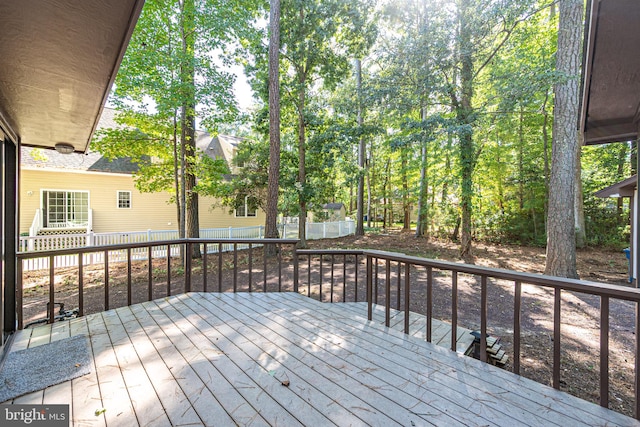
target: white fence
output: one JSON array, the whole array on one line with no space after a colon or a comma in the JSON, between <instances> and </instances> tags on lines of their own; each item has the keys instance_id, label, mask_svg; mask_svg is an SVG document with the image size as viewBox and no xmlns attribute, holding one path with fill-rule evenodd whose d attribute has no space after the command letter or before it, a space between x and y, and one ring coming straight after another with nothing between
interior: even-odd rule
<instances>
[{"instance_id":1,"label":"white fence","mask_svg":"<svg viewBox=\"0 0 640 427\"><path fill-rule=\"evenodd\" d=\"M346 221L315 223L306 222L306 236L307 240L341 237L355 233L355 222L352 220L346 220ZM298 238L299 232L299 225L296 223L287 223L278 225L281 238L294 239Z\"/></svg>"},{"instance_id":2,"label":"white fence","mask_svg":"<svg viewBox=\"0 0 640 427\"><path fill-rule=\"evenodd\" d=\"M108 233L95 233L39 236L33 237L21 236L19 243L19 252L26 252L43 251L84 247L89 246L102 246L178 239L178 232L174 230L155 231L149 230L140 232ZM307 223L307 239L334 238L344 236L355 233L355 225L353 221L340 221L342 222L312 223ZM254 227L200 229L200 238L219 239L241 239L246 238L259 239L264 237L264 226L252 226ZM31 259L23 261L23 271L29 271L49 268L49 257ZM55 268L78 266L78 255L61 255L54 257L54 264ZM279 226L279 231L282 238L293 239L298 238L298 231L297 224L285 224ZM99 264L104 262L104 252L96 252L83 255L83 265ZM109 251L109 263L127 261L127 250ZM130 250L132 260L148 260L149 248L138 248ZM167 246L152 247L152 258L165 258L167 254ZM171 256L180 256L180 245L171 245ZM207 245L207 253L217 253L219 245ZM222 245L222 251L232 250L232 245L226 245Z\"/></svg>"}]
</instances>

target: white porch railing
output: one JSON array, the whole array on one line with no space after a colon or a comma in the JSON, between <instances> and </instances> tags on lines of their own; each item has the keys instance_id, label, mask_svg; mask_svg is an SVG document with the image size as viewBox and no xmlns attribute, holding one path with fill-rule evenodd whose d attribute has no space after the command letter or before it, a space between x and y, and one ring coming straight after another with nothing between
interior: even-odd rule
<instances>
[{"instance_id":1,"label":"white porch railing","mask_svg":"<svg viewBox=\"0 0 640 427\"><path fill-rule=\"evenodd\" d=\"M63 234L40 236L20 236L19 251L24 252L42 251L91 246L100 246L157 241L164 241L178 239L178 232L174 230L163 230L157 231L150 230L146 231L108 233L92 233ZM322 223L307 223L307 239L334 238L344 236L355 233L355 225L353 221L342 221ZM224 238L264 238L264 226L254 226L250 227L201 229L199 234L203 238L215 239ZM23 266L24 271L40 270L49 268L49 258L25 259ZM78 259L77 255L61 255L54 258L55 268L77 266ZM297 224L285 224L279 226L281 237L286 239L297 238L298 234ZM104 253L92 253L84 256L84 266L103 262ZM109 255L109 262L118 262L126 260L126 252L111 251ZM132 253L132 260L146 260L148 255L147 249L134 249ZM165 246L153 248L153 257L163 258L167 256L167 250ZM171 247L171 256L178 256L180 252L180 246ZM217 245L208 246L208 252L213 253L218 251ZM233 245L222 245L222 251L233 250ZM238 249L243 249L242 245L238 245Z\"/></svg>"},{"instance_id":2,"label":"white porch railing","mask_svg":"<svg viewBox=\"0 0 640 427\"><path fill-rule=\"evenodd\" d=\"M92 221L92 209L88 209L87 215L87 221L71 221L55 223L49 223L46 229L55 229L57 232L66 229L80 229L84 228L89 231L93 228ZM39 231L45 229L44 224L44 217L41 209L36 209L35 215L29 230L29 237L34 237L38 236Z\"/></svg>"}]
</instances>

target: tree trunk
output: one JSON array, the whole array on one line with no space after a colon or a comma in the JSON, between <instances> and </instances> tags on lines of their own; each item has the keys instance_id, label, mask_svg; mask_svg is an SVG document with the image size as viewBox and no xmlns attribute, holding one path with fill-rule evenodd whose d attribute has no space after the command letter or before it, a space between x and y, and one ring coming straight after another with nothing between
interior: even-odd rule
<instances>
[{"instance_id":1,"label":"tree trunk","mask_svg":"<svg viewBox=\"0 0 640 427\"><path fill-rule=\"evenodd\" d=\"M304 87L305 81L303 76L300 80L298 114L298 143L299 165L298 183L299 185L298 191L299 201L299 232L300 248L306 248L306 217L307 213L306 190L306 170L305 159L306 155L305 138L305 131L306 127L304 119L305 97L305 92Z\"/></svg>"},{"instance_id":2,"label":"tree trunk","mask_svg":"<svg viewBox=\"0 0 640 427\"><path fill-rule=\"evenodd\" d=\"M269 152L269 165L265 233L265 238L279 238L277 225L279 186L280 156L280 96L279 73L280 27L280 0L271 0L270 9L269 67L269 137L270 141ZM267 254L274 255L276 251L276 245L268 245L264 248Z\"/></svg>"},{"instance_id":3,"label":"tree trunk","mask_svg":"<svg viewBox=\"0 0 640 427\"><path fill-rule=\"evenodd\" d=\"M367 162L366 174L367 182L367 226L371 229L371 222L372 200L372 182L371 171L372 165ZM372 153L373 149L370 145L369 153L369 157L372 163Z\"/></svg>"},{"instance_id":4,"label":"tree trunk","mask_svg":"<svg viewBox=\"0 0 640 427\"><path fill-rule=\"evenodd\" d=\"M392 223L388 221L389 217L389 207L391 199L390 197L391 181L391 174L390 170L391 160L388 156L385 168L385 178L383 186L383 229L387 229L387 228L392 226Z\"/></svg>"},{"instance_id":5,"label":"tree trunk","mask_svg":"<svg viewBox=\"0 0 640 427\"><path fill-rule=\"evenodd\" d=\"M520 108L519 121L519 128L518 135L519 133L518 150L518 172L519 188L518 192L519 202L519 206L520 210L524 210L524 182L525 180L524 173L524 119L522 105Z\"/></svg>"},{"instance_id":6,"label":"tree trunk","mask_svg":"<svg viewBox=\"0 0 640 427\"><path fill-rule=\"evenodd\" d=\"M559 18L558 47L556 57L556 69L559 73L572 77L566 81L554 86L555 98L551 172L549 194L549 207L547 225L547 251L545 273L562 277L577 278L576 262L575 215L574 205L575 201L576 152L579 148L577 131L578 107L578 94L579 86L577 78L579 74L583 11L583 2L579 0L566 0L559 3Z\"/></svg>"},{"instance_id":7,"label":"tree trunk","mask_svg":"<svg viewBox=\"0 0 640 427\"><path fill-rule=\"evenodd\" d=\"M421 158L420 181L418 204L418 215L416 227L415 237L428 237L426 234L426 229L428 209L427 190L427 153L426 140L423 140L421 144ZM424 120L426 116L424 108L421 111L422 120Z\"/></svg>"},{"instance_id":8,"label":"tree trunk","mask_svg":"<svg viewBox=\"0 0 640 427\"><path fill-rule=\"evenodd\" d=\"M175 111L173 117L173 149L174 181L175 196L176 202L179 237L184 239L185 235L185 231L182 212L181 193L180 177L179 172L180 168L180 164L178 152L178 142L177 131L178 127L177 116L177 111Z\"/></svg>"},{"instance_id":9,"label":"tree trunk","mask_svg":"<svg viewBox=\"0 0 640 427\"><path fill-rule=\"evenodd\" d=\"M548 213L548 199L550 178L549 155L549 147L548 124L548 112L546 108L547 103L549 96L548 90L545 94L545 99L542 107L543 117L543 124L542 128L543 140L543 149L544 171L545 198L544 203L544 208L545 228L546 230L546 220Z\"/></svg>"},{"instance_id":10,"label":"tree trunk","mask_svg":"<svg viewBox=\"0 0 640 427\"><path fill-rule=\"evenodd\" d=\"M401 164L402 172L401 170L402 182L402 194L403 216L403 231L410 231L411 211L409 201L409 195L408 176L407 172L408 162L407 157L408 155L406 147L401 147Z\"/></svg>"},{"instance_id":11,"label":"tree trunk","mask_svg":"<svg viewBox=\"0 0 640 427\"><path fill-rule=\"evenodd\" d=\"M576 247L581 248L585 247L587 242L586 235L584 211L584 206L581 173L581 138L579 138L578 146L576 152L576 166L575 171L576 175L575 180L575 219L576 241Z\"/></svg>"},{"instance_id":12,"label":"tree trunk","mask_svg":"<svg viewBox=\"0 0 640 427\"><path fill-rule=\"evenodd\" d=\"M461 172L461 241L460 256L466 262L471 262L472 224L471 226L472 212L473 184L472 177L475 160L472 123L473 110L472 106L473 88L473 47L471 39L471 17L472 11L468 0L461 0L459 8L459 52L461 64L460 77L460 83L461 87L460 100L456 113L460 128L459 135L459 147Z\"/></svg>"},{"instance_id":13,"label":"tree trunk","mask_svg":"<svg viewBox=\"0 0 640 427\"><path fill-rule=\"evenodd\" d=\"M181 123L181 141L185 149L184 179L187 206L186 219L186 238L199 238L199 225L198 196L195 190L196 181L195 172L196 155L195 132L195 111L196 105L195 82L195 0L185 0L183 4L182 17L182 41L183 55L181 67L181 80L183 88ZM193 245L192 257L201 257L199 245Z\"/></svg>"},{"instance_id":14,"label":"tree trunk","mask_svg":"<svg viewBox=\"0 0 640 427\"><path fill-rule=\"evenodd\" d=\"M445 206L448 204L448 188L449 182L448 180L451 175L451 155L450 155L453 143L452 139L453 139L452 133L448 131L447 136L447 141L445 153L445 178L442 186L441 201L442 205Z\"/></svg>"},{"instance_id":15,"label":"tree trunk","mask_svg":"<svg viewBox=\"0 0 640 427\"><path fill-rule=\"evenodd\" d=\"M358 160L358 180L357 203L357 220L355 236L364 236L364 190L365 168L365 154L366 149L363 135L360 135L359 139ZM363 123L362 100L361 66L360 59L356 59L356 78L357 88L358 112L357 121L361 132L362 130Z\"/></svg>"}]
</instances>

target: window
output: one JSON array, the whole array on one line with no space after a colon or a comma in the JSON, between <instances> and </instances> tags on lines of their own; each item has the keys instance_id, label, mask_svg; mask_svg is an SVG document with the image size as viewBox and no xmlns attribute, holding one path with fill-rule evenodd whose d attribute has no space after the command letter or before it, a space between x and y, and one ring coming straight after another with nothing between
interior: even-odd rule
<instances>
[{"instance_id":1,"label":"window","mask_svg":"<svg viewBox=\"0 0 640 427\"><path fill-rule=\"evenodd\" d=\"M44 226L49 227L87 226L89 213L89 193L85 191L49 191L45 190L43 193L43 207L45 211Z\"/></svg>"},{"instance_id":2,"label":"window","mask_svg":"<svg viewBox=\"0 0 640 427\"><path fill-rule=\"evenodd\" d=\"M235 164L235 166L239 168L244 168L245 166L245 162L237 157L238 152L237 148L234 148L233 151L233 157Z\"/></svg>"},{"instance_id":3,"label":"window","mask_svg":"<svg viewBox=\"0 0 640 427\"><path fill-rule=\"evenodd\" d=\"M254 207L250 207L248 203L248 197L245 197L244 202L244 204L237 206L235 212L235 216L238 217L256 217L257 213L257 209Z\"/></svg>"},{"instance_id":4,"label":"window","mask_svg":"<svg viewBox=\"0 0 640 427\"><path fill-rule=\"evenodd\" d=\"M118 209L130 209L131 207L131 191L118 191L117 194L117 205Z\"/></svg>"}]
</instances>

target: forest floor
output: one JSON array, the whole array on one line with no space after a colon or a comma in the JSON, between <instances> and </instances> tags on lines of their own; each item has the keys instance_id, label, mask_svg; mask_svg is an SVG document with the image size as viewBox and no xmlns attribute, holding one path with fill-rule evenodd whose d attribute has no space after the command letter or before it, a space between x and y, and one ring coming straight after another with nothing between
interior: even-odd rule
<instances>
[{"instance_id":1,"label":"forest floor","mask_svg":"<svg viewBox=\"0 0 640 427\"><path fill-rule=\"evenodd\" d=\"M597 403L599 399L599 367L600 299L594 296L569 292L562 292L562 320L561 389L584 399ZM522 288L521 375L550 386L552 375L554 291L546 288L524 284ZM635 306L624 301L612 300L610 308L610 408L633 416L633 377L635 357ZM110 264L108 300L110 308L138 302L147 301L150 291L153 298L165 297L169 285L174 295L184 290L184 275L178 259L172 261L170 285L166 280L166 260L158 259L152 263L152 287L148 286L149 265L145 262L132 262L132 293L128 296L126 263ZM413 234L396 229L381 233L370 233L363 237L351 236L307 242L310 248L335 248L376 249L441 260L459 262L458 245L447 241L416 239ZM474 242L473 261L475 265L533 273L543 273L545 264L545 248L493 244ZM581 279L616 285L629 286L627 279L627 261L622 251L586 247L577 252L577 268ZM490 279L488 333L500 337L511 362L504 368L511 371L513 358L513 283ZM24 324L42 317L48 300L48 271L24 272ZM470 329L479 329L479 282L476 277L460 275L458 282L458 325ZM84 313L88 314L105 309L104 271L101 266L86 266L84 270ZM261 250L253 249L250 262L246 250L238 258L239 271L234 272L239 291L246 291L251 282L254 290L261 290L264 284L263 279ZM232 254L225 253L220 260L216 254L208 258L207 277L208 289L232 290L234 276ZM66 308L78 307L77 268L56 269L55 301L66 303ZM434 272L434 317L450 322L451 314L450 276L443 272ZM411 275L411 311L426 313L425 271L417 271ZM323 283L353 283L355 278L351 267L343 267L338 258L335 279L325 263ZM300 289L303 293L310 278L314 281L319 275L319 261L313 260L310 273L303 259L300 269ZM192 281L192 291L204 290L202 262L195 260ZM267 271L269 291L278 289L278 262L270 259ZM283 253L282 283L290 283L293 269L291 257ZM358 301L364 298L364 261L360 260L358 268ZM353 302L355 287L343 287L345 300ZM344 299L339 284L335 290L335 302ZM308 287L313 297L318 297L319 286ZM321 300L329 301L326 287ZM392 287L396 282L396 272L391 277ZM222 273L217 272L218 265L223 265ZM384 282L383 266L379 278ZM383 303L385 295L381 295L378 303ZM249 264L254 273L249 276ZM287 284L282 290L291 290Z\"/></svg>"}]
</instances>

